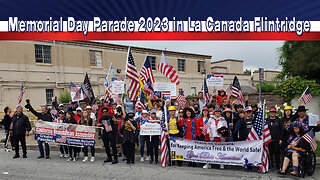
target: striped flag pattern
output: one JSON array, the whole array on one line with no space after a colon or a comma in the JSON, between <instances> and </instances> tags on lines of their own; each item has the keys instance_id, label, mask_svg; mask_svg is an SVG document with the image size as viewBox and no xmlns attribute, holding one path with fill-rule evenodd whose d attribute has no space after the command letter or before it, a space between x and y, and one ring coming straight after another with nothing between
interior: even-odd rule
<instances>
[{"instance_id":1,"label":"striped flag pattern","mask_svg":"<svg viewBox=\"0 0 320 180\"><path fill-rule=\"evenodd\" d=\"M140 76L141 80L144 85L146 84L148 79L149 79L150 83L153 84L155 82L151 67L149 59L146 57L145 61L142 67L141 66Z\"/></svg>"},{"instance_id":2,"label":"striped flag pattern","mask_svg":"<svg viewBox=\"0 0 320 180\"><path fill-rule=\"evenodd\" d=\"M208 129L210 126L210 121L209 121L204 125L203 129L202 134L206 136L208 133Z\"/></svg>"},{"instance_id":3,"label":"striped flag pattern","mask_svg":"<svg viewBox=\"0 0 320 180\"><path fill-rule=\"evenodd\" d=\"M232 87L232 91L231 96L232 96L239 99L240 104L244 105L242 106L245 107L245 104L244 99L242 93L241 87L238 79L237 76L235 76L233 82Z\"/></svg>"},{"instance_id":4,"label":"striped flag pattern","mask_svg":"<svg viewBox=\"0 0 320 180\"><path fill-rule=\"evenodd\" d=\"M300 98L301 99L302 99L305 104L310 103L314 99L309 90L309 87L307 87L307 88Z\"/></svg>"},{"instance_id":5,"label":"striped flag pattern","mask_svg":"<svg viewBox=\"0 0 320 180\"><path fill-rule=\"evenodd\" d=\"M129 47L128 54L127 62L126 73L126 78L127 76L130 80L129 87L129 98L132 102L133 101L135 100L140 89L140 84L138 74L136 67L131 51L131 50Z\"/></svg>"},{"instance_id":6,"label":"striped flag pattern","mask_svg":"<svg viewBox=\"0 0 320 180\"><path fill-rule=\"evenodd\" d=\"M182 107L184 109L187 102L186 98L184 96L184 92L181 88L179 91L179 94L177 98L176 99L178 102L181 108Z\"/></svg>"},{"instance_id":7,"label":"striped flag pattern","mask_svg":"<svg viewBox=\"0 0 320 180\"><path fill-rule=\"evenodd\" d=\"M226 93L228 98L230 98L232 95L232 85L231 85L227 88Z\"/></svg>"},{"instance_id":8,"label":"striped flag pattern","mask_svg":"<svg viewBox=\"0 0 320 180\"><path fill-rule=\"evenodd\" d=\"M162 118L160 123L161 127L161 138L160 136L161 140L161 165L162 167L166 167L167 161L168 151L167 146L167 142L168 132L166 124L166 119L165 115L166 111L164 110L162 114Z\"/></svg>"},{"instance_id":9,"label":"striped flag pattern","mask_svg":"<svg viewBox=\"0 0 320 180\"><path fill-rule=\"evenodd\" d=\"M170 79L172 83L176 83L174 84L179 85L180 81L179 80L178 75L176 71L173 67L169 62L165 56L164 53L162 53L160 65L159 63L158 67L159 71L164 75Z\"/></svg>"},{"instance_id":10,"label":"striped flag pattern","mask_svg":"<svg viewBox=\"0 0 320 180\"><path fill-rule=\"evenodd\" d=\"M261 162L262 162L262 166L259 167L260 171L263 173L267 172L269 167L269 163L268 159L269 155L268 143L270 143L272 139L271 138L271 134L268 125L269 124L265 121L264 125L263 125L265 113L264 110L264 106L263 104L261 108L260 108L256 118L256 120L247 138L247 141L254 140L262 140L263 138L263 152ZM264 133L264 138L263 135L263 131Z\"/></svg>"},{"instance_id":11,"label":"striped flag pattern","mask_svg":"<svg viewBox=\"0 0 320 180\"><path fill-rule=\"evenodd\" d=\"M313 151L315 151L317 148L317 144L315 139L315 135L313 131L314 130L309 130L306 134L301 137L306 140L310 145Z\"/></svg>"},{"instance_id":12,"label":"striped flag pattern","mask_svg":"<svg viewBox=\"0 0 320 180\"><path fill-rule=\"evenodd\" d=\"M206 80L206 78L204 78L204 81L202 89L203 95L207 103L208 101L209 103L210 97L209 92Z\"/></svg>"},{"instance_id":13,"label":"striped flag pattern","mask_svg":"<svg viewBox=\"0 0 320 180\"><path fill-rule=\"evenodd\" d=\"M25 91L24 92L24 87L22 83L19 93L18 98L18 106L20 106L23 98L23 95Z\"/></svg>"}]
</instances>

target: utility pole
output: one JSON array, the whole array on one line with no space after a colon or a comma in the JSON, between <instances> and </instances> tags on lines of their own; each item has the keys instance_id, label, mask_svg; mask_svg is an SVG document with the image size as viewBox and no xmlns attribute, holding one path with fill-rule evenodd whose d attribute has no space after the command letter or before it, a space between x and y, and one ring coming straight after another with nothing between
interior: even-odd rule
<instances>
[{"instance_id":1,"label":"utility pole","mask_svg":"<svg viewBox=\"0 0 320 180\"><path fill-rule=\"evenodd\" d=\"M259 68L259 102L261 102L261 84L263 83L264 79L264 69L263 68Z\"/></svg>"}]
</instances>

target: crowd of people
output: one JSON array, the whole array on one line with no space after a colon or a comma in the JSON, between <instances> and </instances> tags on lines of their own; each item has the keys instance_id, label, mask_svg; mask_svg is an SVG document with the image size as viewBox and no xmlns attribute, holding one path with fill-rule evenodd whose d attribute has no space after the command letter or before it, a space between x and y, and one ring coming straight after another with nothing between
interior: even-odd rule
<instances>
[{"instance_id":1,"label":"crowd of people","mask_svg":"<svg viewBox=\"0 0 320 180\"><path fill-rule=\"evenodd\" d=\"M140 106L136 107L133 102L126 99L117 103L100 99L97 109L93 110L91 106L86 106L84 110L75 102L70 102L68 106L59 103L53 98L52 107L57 110L57 118L53 118L50 110L46 105L41 106L41 112L36 112L28 99L25 108L30 111L37 117L38 121L42 121L77 124L89 126L96 126L98 131L98 137L102 140L107 157L104 161L106 163L110 162L114 164L118 163L118 158L124 156L123 161L129 164L134 164L136 150L140 150L140 161L149 161L150 164L154 163L158 164L160 136L146 136L140 135L140 126L147 122L152 123L160 123L163 113L167 113L167 125L169 136L191 140L219 142L245 141L255 122L259 109L258 104L251 104L250 106L246 97L245 107L236 100L232 100L227 97L225 91L221 89L216 97L214 97L212 102L206 102L202 92L198 93L197 100L189 100L186 107L181 107L178 101L168 99L166 100L160 97L156 100L152 101L152 107L144 109ZM268 122L272 140L269 144L271 168L278 170L282 174L286 174L289 162L293 160L293 175L297 174L298 158L303 156L303 152L310 150L310 145L300 137L310 129L316 132L320 130L320 121L318 121L317 126L313 127L309 126L309 121L305 106L299 106L295 113L289 105L284 108L284 117L278 117L276 108L272 107L269 110L269 116L264 120ZM18 106L14 115L10 117L11 109L7 107L4 109L5 115L3 122L6 132L6 138L12 137L12 145L15 151L14 159L19 157L19 141L23 150L23 158L27 157L26 143L25 138L31 130L31 126L27 116L23 115L23 108ZM88 154L88 146L80 147L60 145L61 158L66 158L70 161L75 161L82 151L84 155L83 162L89 161ZM38 141L39 150L40 154L38 158L50 159L50 145L46 142ZM89 162L94 162L95 150L95 146L90 146L91 157ZM168 166L175 165L169 152ZM190 162L187 165L195 167L200 165L200 163ZM201 164L206 169L211 168L212 164ZM183 161L177 161L177 166L183 166ZM221 164L219 168L223 169L225 165ZM169 141L167 141L169 150L170 151ZM7 138L5 145L7 149ZM208 124L208 128L203 128ZM163 112L165 108L167 112Z\"/></svg>"}]
</instances>

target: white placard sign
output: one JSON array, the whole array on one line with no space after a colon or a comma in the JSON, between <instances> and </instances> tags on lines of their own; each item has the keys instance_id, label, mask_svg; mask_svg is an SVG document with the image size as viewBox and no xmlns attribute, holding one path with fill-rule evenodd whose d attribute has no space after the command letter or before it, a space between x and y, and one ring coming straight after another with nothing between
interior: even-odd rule
<instances>
[{"instance_id":1,"label":"white placard sign","mask_svg":"<svg viewBox=\"0 0 320 180\"><path fill-rule=\"evenodd\" d=\"M124 92L124 81L113 81L112 84L112 93L115 94L123 94Z\"/></svg>"},{"instance_id":2,"label":"white placard sign","mask_svg":"<svg viewBox=\"0 0 320 180\"><path fill-rule=\"evenodd\" d=\"M140 128L140 135L161 135L161 129L160 124L156 123L145 123L141 125Z\"/></svg>"},{"instance_id":3,"label":"white placard sign","mask_svg":"<svg viewBox=\"0 0 320 180\"><path fill-rule=\"evenodd\" d=\"M162 82L156 82L152 85L154 86L154 90L157 91L170 91L170 96L172 97L176 97L176 84L172 83Z\"/></svg>"},{"instance_id":4,"label":"white placard sign","mask_svg":"<svg viewBox=\"0 0 320 180\"><path fill-rule=\"evenodd\" d=\"M209 75L207 75L207 86L210 87L219 86L223 86L223 80L224 82L223 75L211 74Z\"/></svg>"},{"instance_id":5,"label":"white placard sign","mask_svg":"<svg viewBox=\"0 0 320 180\"><path fill-rule=\"evenodd\" d=\"M309 115L309 126L317 126L317 122L319 119L319 115Z\"/></svg>"}]
</instances>

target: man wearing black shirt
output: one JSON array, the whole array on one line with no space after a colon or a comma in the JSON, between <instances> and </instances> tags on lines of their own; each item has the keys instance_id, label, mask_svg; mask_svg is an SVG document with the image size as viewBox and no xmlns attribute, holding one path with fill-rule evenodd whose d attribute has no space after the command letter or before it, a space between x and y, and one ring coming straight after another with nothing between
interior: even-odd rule
<instances>
[{"instance_id":1,"label":"man wearing black shirt","mask_svg":"<svg viewBox=\"0 0 320 180\"><path fill-rule=\"evenodd\" d=\"M108 108L105 107L101 109L103 115L102 116L99 120L99 122L98 126L103 127L103 133L102 138L104 145L106 153L108 157L104 162L111 162L112 160L112 164L114 164L118 163L117 153L116 142L115 144L116 134L118 130L114 123L113 116L109 115L108 114ZM111 146L114 158L113 162L112 159L110 150L110 146Z\"/></svg>"},{"instance_id":2,"label":"man wearing black shirt","mask_svg":"<svg viewBox=\"0 0 320 180\"><path fill-rule=\"evenodd\" d=\"M10 128L10 134L12 137L13 144L15 148L15 156L14 154L13 158L19 158L19 141L20 141L23 151L23 158L26 158L27 156L26 140L25 136L29 136L29 131L31 131L31 127L30 122L27 116L22 113L23 108L20 106L19 105L16 109L16 113L12 118L12 124Z\"/></svg>"}]
</instances>

